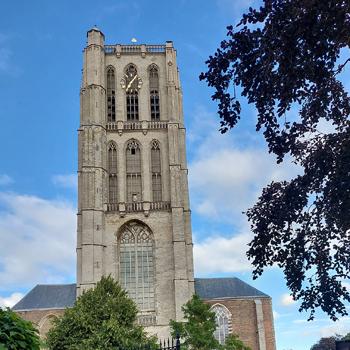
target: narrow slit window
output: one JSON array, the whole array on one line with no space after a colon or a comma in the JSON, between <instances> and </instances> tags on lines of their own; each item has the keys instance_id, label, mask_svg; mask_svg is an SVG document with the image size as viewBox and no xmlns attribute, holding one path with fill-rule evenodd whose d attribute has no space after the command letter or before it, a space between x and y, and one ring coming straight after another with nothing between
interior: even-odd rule
<instances>
[{"instance_id":1,"label":"narrow slit window","mask_svg":"<svg viewBox=\"0 0 350 350\"><path fill-rule=\"evenodd\" d=\"M115 73L113 68L109 67L107 71L107 121L110 122L115 122L116 118L116 109L115 88Z\"/></svg>"},{"instance_id":2,"label":"narrow slit window","mask_svg":"<svg viewBox=\"0 0 350 350\"><path fill-rule=\"evenodd\" d=\"M108 158L109 188L109 203L117 203L118 199L118 195L117 197L118 192L117 169L117 151L116 146L114 142L111 142L108 147Z\"/></svg>"}]
</instances>

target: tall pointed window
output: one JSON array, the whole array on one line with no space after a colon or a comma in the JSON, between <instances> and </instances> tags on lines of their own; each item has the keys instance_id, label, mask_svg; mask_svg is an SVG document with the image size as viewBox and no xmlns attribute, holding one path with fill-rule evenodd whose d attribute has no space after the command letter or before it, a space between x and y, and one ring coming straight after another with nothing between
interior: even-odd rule
<instances>
[{"instance_id":1,"label":"tall pointed window","mask_svg":"<svg viewBox=\"0 0 350 350\"><path fill-rule=\"evenodd\" d=\"M134 64L129 64L126 70L124 81L125 79L126 102L127 116L127 120L131 121L135 120L139 120L139 115L138 96L138 92L140 85L140 78L138 77L136 68Z\"/></svg>"},{"instance_id":2,"label":"tall pointed window","mask_svg":"<svg viewBox=\"0 0 350 350\"><path fill-rule=\"evenodd\" d=\"M151 146L151 162L152 184L152 194L153 202L158 202L162 201L162 190L161 171L161 167L160 148L159 143L157 140L153 140Z\"/></svg>"},{"instance_id":3,"label":"tall pointed window","mask_svg":"<svg viewBox=\"0 0 350 350\"><path fill-rule=\"evenodd\" d=\"M159 81L158 70L157 66L153 64L149 68L149 77L150 99L150 103L151 119L154 120L159 120L160 118L159 94Z\"/></svg>"},{"instance_id":4,"label":"tall pointed window","mask_svg":"<svg viewBox=\"0 0 350 350\"><path fill-rule=\"evenodd\" d=\"M123 228L119 238L120 255L119 253L120 281L123 288L127 291L129 295L136 303L141 311L150 311L154 310L154 262L153 255L154 245L153 236L148 227L137 222L131 222Z\"/></svg>"},{"instance_id":5,"label":"tall pointed window","mask_svg":"<svg viewBox=\"0 0 350 350\"><path fill-rule=\"evenodd\" d=\"M117 151L116 146L114 142L110 142L108 148L108 161L109 183L109 203L117 203L118 201L118 196L117 194L118 190L117 181Z\"/></svg>"},{"instance_id":6,"label":"tall pointed window","mask_svg":"<svg viewBox=\"0 0 350 350\"><path fill-rule=\"evenodd\" d=\"M217 327L214 333L215 338L219 341L220 344L224 344L225 342L226 337L229 335L231 326L231 315L227 308L222 305L216 304L211 309L211 311L215 312L216 320Z\"/></svg>"},{"instance_id":7,"label":"tall pointed window","mask_svg":"<svg viewBox=\"0 0 350 350\"><path fill-rule=\"evenodd\" d=\"M142 200L142 189L141 166L141 157L140 146L134 139L128 142L126 149L126 172L127 198L127 202L138 202Z\"/></svg>"},{"instance_id":8,"label":"tall pointed window","mask_svg":"<svg viewBox=\"0 0 350 350\"><path fill-rule=\"evenodd\" d=\"M110 122L114 122L116 119L116 114L115 93L115 73L113 68L112 67L108 67L107 72L107 121Z\"/></svg>"}]
</instances>

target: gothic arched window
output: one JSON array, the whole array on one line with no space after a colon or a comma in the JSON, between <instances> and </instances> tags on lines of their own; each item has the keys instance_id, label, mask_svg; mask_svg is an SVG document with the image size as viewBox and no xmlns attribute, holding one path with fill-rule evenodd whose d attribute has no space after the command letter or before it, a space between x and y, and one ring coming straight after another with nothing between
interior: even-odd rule
<instances>
[{"instance_id":1,"label":"gothic arched window","mask_svg":"<svg viewBox=\"0 0 350 350\"><path fill-rule=\"evenodd\" d=\"M160 114L159 93L159 81L158 70L157 66L153 64L149 68L149 79L150 99L150 103L151 119L154 120L159 120L160 118Z\"/></svg>"},{"instance_id":2,"label":"gothic arched window","mask_svg":"<svg viewBox=\"0 0 350 350\"><path fill-rule=\"evenodd\" d=\"M126 150L126 170L127 202L138 202L142 200L142 189L141 166L141 153L139 144L134 140L130 140L127 145Z\"/></svg>"},{"instance_id":3,"label":"gothic arched window","mask_svg":"<svg viewBox=\"0 0 350 350\"><path fill-rule=\"evenodd\" d=\"M162 191L161 170L161 165L160 148L159 143L157 140L153 140L151 146L151 164L152 186L152 194L153 202L158 202L162 201Z\"/></svg>"},{"instance_id":4,"label":"gothic arched window","mask_svg":"<svg viewBox=\"0 0 350 350\"><path fill-rule=\"evenodd\" d=\"M127 120L139 120L138 94L139 84L139 80L136 67L132 64L129 64L125 72L125 82L126 98Z\"/></svg>"},{"instance_id":5,"label":"gothic arched window","mask_svg":"<svg viewBox=\"0 0 350 350\"><path fill-rule=\"evenodd\" d=\"M225 342L226 337L229 335L230 331L231 319L231 315L227 308L222 305L216 304L211 309L211 311L215 312L216 320L217 327L214 333L215 338L219 341L220 344L224 344Z\"/></svg>"},{"instance_id":6,"label":"gothic arched window","mask_svg":"<svg viewBox=\"0 0 350 350\"><path fill-rule=\"evenodd\" d=\"M129 295L136 303L141 311L150 311L154 310L154 259L153 255L154 245L153 236L148 227L137 222L132 222L123 227L119 239L119 245L120 249L119 260L119 273L121 286L127 291Z\"/></svg>"},{"instance_id":7,"label":"gothic arched window","mask_svg":"<svg viewBox=\"0 0 350 350\"><path fill-rule=\"evenodd\" d=\"M107 121L110 122L114 122L116 119L116 114L115 93L115 73L113 67L108 67L107 72Z\"/></svg>"},{"instance_id":8,"label":"gothic arched window","mask_svg":"<svg viewBox=\"0 0 350 350\"><path fill-rule=\"evenodd\" d=\"M110 142L108 146L108 168L109 178L108 177L109 184L109 203L117 203L118 194L117 175L117 150L116 146L114 142Z\"/></svg>"}]
</instances>

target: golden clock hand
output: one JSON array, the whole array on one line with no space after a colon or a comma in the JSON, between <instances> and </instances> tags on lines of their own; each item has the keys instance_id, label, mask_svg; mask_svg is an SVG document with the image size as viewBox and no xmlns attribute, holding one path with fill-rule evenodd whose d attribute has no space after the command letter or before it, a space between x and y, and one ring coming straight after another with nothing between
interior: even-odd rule
<instances>
[{"instance_id":1,"label":"golden clock hand","mask_svg":"<svg viewBox=\"0 0 350 350\"><path fill-rule=\"evenodd\" d=\"M134 81L136 79L137 75L134 76L134 77L129 83L126 89L127 92L128 90L131 86L131 85Z\"/></svg>"}]
</instances>

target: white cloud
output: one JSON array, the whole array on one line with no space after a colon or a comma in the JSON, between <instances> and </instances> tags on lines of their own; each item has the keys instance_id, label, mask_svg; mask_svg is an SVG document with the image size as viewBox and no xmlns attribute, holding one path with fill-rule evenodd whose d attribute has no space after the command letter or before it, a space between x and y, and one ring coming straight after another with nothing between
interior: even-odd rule
<instances>
[{"instance_id":1,"label":"white cloud","mask_svg":"<svg viewBox=\"0 0 350 350\"><path fill-rule=\"evenodd\" d=\"M8 185L13 183L14 181L11 177L5 174L0 174L0 186L3 186Z\"/></svg>"},{"instance_id":2,"label":"white cloud","mask_svg":"<svg viewBox=\"0 0 350 350\"><path fill-rule=\"evenodd\" d=\"M194 209L200 214L214 218L229 218L233 220L255 202L263 187L273 180L289 179L291 175L296 173L296 167L287 162L281 165L276 165L272 157L262 150L249 148L247 149L238 149L232 146L221 149L212 148L211 152L205 152L205 154L201 154L190 165L189 177L190 187L193 193L192 200Z\"/></svg>"},{"instance_id":3,"label":"white cloud","mask_svg":"<svg viewBox=\"0 0 350 350\"><path fill-rule=\"evenodd\" d=\"M273 310L273 316L274 320L278 320L276 319L280 318L280 315L277 311Z\"/></svg>"},{"instance_id":4,"label":"white cloud","mask_svg":"<svg viewBox=\"0 0 350 350\"><path fill-rule=\"evenodd\" d=\"M296 302L293 298L292 296L287 293L286 293L281 296L280 303L284 306L290 306L296 303Z\"/></svg>"},{"instance_id":5,"label":"white cloud","mask_svg":"<svg viewBox=\"0 0 350 350\"><path fill-rule=\"evenodd\" d=\"M77 175L75 174L68 174L66 175L54 175L52 178L52 182L56 185L65 188L67 188L75 190L77 189Z\"/></svg>"},{"instance_id":6,"label":"white cloud","mask_svg":"<svg viewBox=\"0 0 350 350\"><path fill-rule=\"evenodd\" d=\"M12 307L13 306L22 299L24 295L21 293L12 293L10 296L6 297L1 297L0 295L0 308Z\"/></svg>"},{"instance_id":7,"label":"white cloud","mask_svg":"<svg viewBox=\"0 0 350 350\"><path fill-rule=\"evenodd\" d=\"M250 234L241 233L230 238L215 236L207 238L201 242L194 244L194 264L196 275L205 275L209 273L220 273L241 272L251 270L252 267L247 258L245 253L247 249L247 245L251 238Z\"/></svg>"},{"instance_id":8,"label":"white cloud","mask_svg":"<svg viewBox=\"0 0 350 350\"><path fill-rule=\"evenodd\" d=\"M320 336L323 337L328 337L336 334L345 335L350 332L350 317L344 317L335 322L329 323L329 324L325 326L320 328Z\"/></svg>"},{"instance_id":9,"label":"white cloud","mask_svg":"<svg viewBox=\"0 0 350 350\"><path fill-rule=\"evenodd\" d=\"M189 180L192 209L210 221L216 221L234 224L235 229L231 237L223 237L221 233L206 233L207 239L195 242L194 249L195 269L197 274L242 272L253 269L246 256L247 245L253 238L245 216L241 213L254 204L263 187L273 180L288 179L297 172L296 167L288 162L277 167L274 157L268 154L266 150L259 147L259 136L255 133L240 132L221 135L216 129L215 115L199 105L193 116L189 133L190 149ZM198 237L204 237L201 233Z\"/></svg>"},{"instance_id":10,"label":"white cloud","mask_svg":"<svg viewBox=\"0 0 350 350\"><path fill-rule=\"evenodd\" d=\"M295 324L307 324L308 322L308 320L306 319L298 319L291 321Z\"/></svg>"},{"instance_id":11,"label":"white cloud","mask_svg":"<svg viewBox=\"0 0 350 350\"><path fill-rule=\"evenodd\" d=\"M0 285L2 289L13 290L18 286L25 287L31 287L37 283L53 283L64 282L67 278L74 276L75 270L75 238L76 224L75 209L71 204L62 201L48 200L32 196L4 193L0 193L0 278Z\"/></svg>"},{"instance_id":12,"label":"white cloud","mask_svg":"<svg viewBox=\"0 0 350 350\"><path fill-rule=\"evenodd\" d=\"M201 105L195 109L189 130L188 136L190 147L189 179L192 209L198 213L212 219L218 219L236 223L243 218L242 212L254 204L261 192L262 188L272 181L287 180L293 177L301 170L287 158L282 164L276 164L276 157L268 153L265 143L260 135L254 131L250 132L242 129L235 129L223 135L217 131L217 117Z\"/></svg>"}]
</instances>

